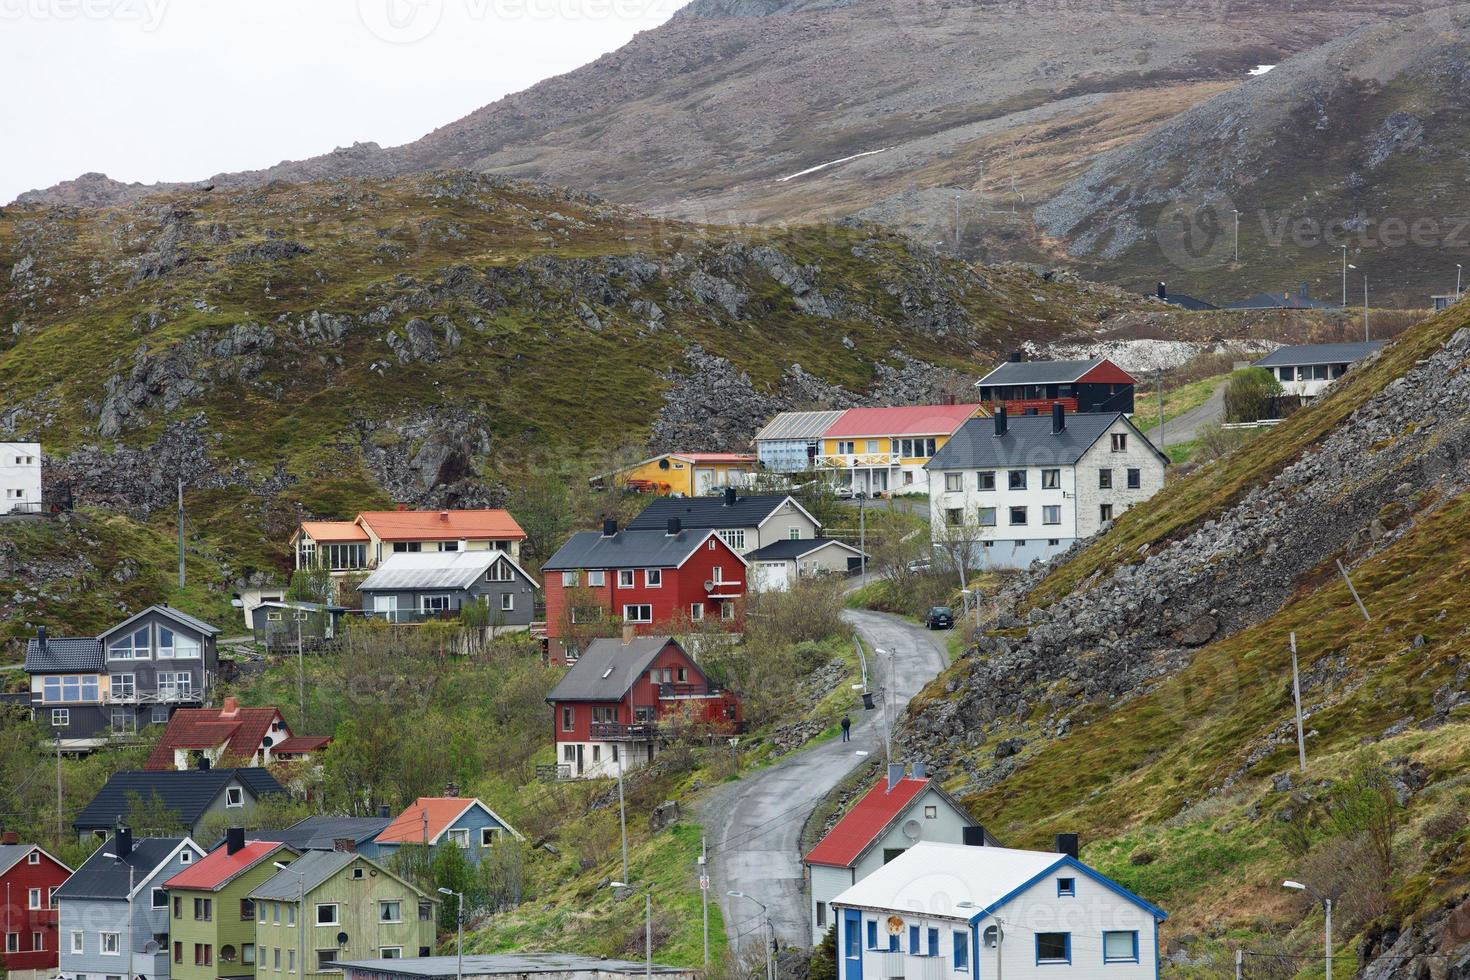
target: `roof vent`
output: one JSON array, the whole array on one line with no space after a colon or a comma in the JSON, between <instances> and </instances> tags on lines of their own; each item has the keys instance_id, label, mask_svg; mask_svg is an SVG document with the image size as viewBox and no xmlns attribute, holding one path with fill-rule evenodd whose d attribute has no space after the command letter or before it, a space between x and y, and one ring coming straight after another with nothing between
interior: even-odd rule
<instances>
[{"instance_id":1,"label":"roof vent","mask_svg":"<svg viewBox=\"0 0 1470 980\"><path fill-rule=\"evenodd\" d=\"M389 805L380 805L377 810L379 818L385 818L383 819L391 818L391 811Z\"/></svg>"},{"instance_id":2,"label":"roof vent","mask_svg":"<svg viewBox=\"0 0 1470 980\"><path fill-rule=\"evenodd\" d=\"M1157 298L1161 300L1167 300L1168 297L1166 283L1162 281L1160 281L1157 286Z\"/></svg>"},{"instance_id":3,"label":"roof vent","mask_svg":"<svg viewBox=\"0 0 1470 980\"><path fill-rule=\"evenodd\" d=\"M444 523L448 523L450 515L448 510L441 510L439 517L440 521Z\"/></svg>"},{"instance_id":4,"label":"roof vent","mask_svg":"<svg viewBox=\"0 0 1470 980\"><path fill-rule=\"evenodd\" d=\"M113 854L120 860L126 859L132 853L133 845L132 832L130 828L119 826L115 834Z\"/></svg>"},{"instance_id":5,"label":"roof vent","mask_svg":"<svg viewBox=\"0 0 1470 980\"><path fill-rule=\"evenodd\" d=\"M666 532L668 536L676 536L680 534L682 530L682 523L680 518L670 518L667 522L667 530Z\"/></svg>"},{"instance_id":6,"label":"roof vent","mask_svg":"<svg viewBox=\"0 0 1470 980\"><path fill-rule=\"evenodd\" d=\"M1079 859L1079 835L1075 833L1056 834L1055 841L1055 850L1059 853L1067 855L1074 859Z\"/></svg>"},{"instance_id":7,"label":"roof vent","mask_svg":"<svg viewBox=\"0 0 1470 980\"><path fill-rule=\"evenodd\" d=\"M738 493L736 487L726 487L724 491L724 502L725 506L734 506L738 498Z\"/></svg>"},{"instance_id":8,"label":"roof vent","mask_svg":"<svg viewBox=\"0 0 1470 980\"><path fill-rule=\"evenodd\" d=\"M1052 430L1053 434L1059 434L1065 431L1066 425L1065 406L1059 402L1052 405Z\"/></svg>"},{"instance_id":9,"label":"roof vent","mask_svg":"<svg viewBox=\"0 0 1470 980\"><path fill-rule=\"evenodd\" d=\"M1021 363L1024 359L1023 351L1013 351L1010 356L1010 361L1013 363Z\"/></svg>"},{"instance_id":10,"label":"roof vent","mask_svg":"<svg viewBox=\"0 0 1470 980\"><path fill-rule=\"evenodd\" d=\"M233 856L245 847L245 832L243 827L232 827L227 829L226 844L226 853Z\"/></svg>"},{"instance_id":11,"label":"roof vent","mask_svg":"<svg viewBox=\"0 0 1470 980\"><path fill-rule=\"evenodd\" d=\"M618 529L617 520L614 518L605 518L603 522L602 535L604 538L616 536Z\"/></svg>"}]
</instances>

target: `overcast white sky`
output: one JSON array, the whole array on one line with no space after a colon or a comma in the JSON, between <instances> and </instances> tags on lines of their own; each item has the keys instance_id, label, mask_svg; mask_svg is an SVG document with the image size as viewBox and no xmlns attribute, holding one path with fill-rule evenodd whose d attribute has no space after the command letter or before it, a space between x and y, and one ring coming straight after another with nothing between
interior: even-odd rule
<instances>
[{"instance_id":1,"label":"overcast white sky","mask_svg":"<svg viewBox=\"0 0 1470 980\"><path fill-rule=\"evenodd\" d=\"M507 94L585 63L664 21L686 0L0 0L0 195L0 204L22 192L95 170L124 181L188 180L310 156L359 141L399 145Z\"/></svg>"}]
</instances>

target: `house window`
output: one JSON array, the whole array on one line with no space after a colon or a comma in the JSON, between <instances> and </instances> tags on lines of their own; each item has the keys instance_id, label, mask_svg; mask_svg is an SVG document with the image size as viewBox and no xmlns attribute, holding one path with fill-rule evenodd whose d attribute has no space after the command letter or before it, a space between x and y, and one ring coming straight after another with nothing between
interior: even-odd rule
<instances>
[{"instance_id":1,"label":"house window","mask_svg":"<svg viewBox=\"0 0 1470 980\"><path fill-rule=\"evenodd\" d=\"M231 787L226 789L226 806L230 808L236 808L243 807L244 803L243 796L243 790L238 787Z\"/></svg>"},{"instance_id":2,"label":"house window","mask_svg":"<svg viewBox=\"0 0 1470 980\"><path fill-rule=\"evenodd\" d=\"M870 454L875 454L879 452L880 440L874 439L867 439L865 442L865 453Z\"/></svg>"},{"instance_id":3,"label":"house window","mask_svg":"<svg viewBox=\"0 0 1470 980\"><path fill-rule=\"evenodd\" d=\"M802 532L800 527L792 527L788 529L788 540L801 540L802 536Z\"/></svg>"},{"instance_id":4,"label":"house window","mask_svg":"<svg viewBox=\"0 0 1470 980\"><path fill-rule=\"evenodd\" d=\"M498 560L486 571L486 580L492 582L510 582L514 580L514 571L506 561Z\"/></svg>"},{"instance_id":5,"label":"house window","mask_svg":"<svg viewBox=\"0 0 1470 980\"><path fill-rule=\"evenodd\" d=\"M42 890L39 888L32 888L28 890L28 908L32 910L37 910L43 907L41 903Z\"/></svg>"},{"instance_id":6,"label":"house window","mask_svg":"<svg viewBox=\"0 0 1470 980\"><path fill-rule=\"evenodd\" d=\"M261 903L257 906L258 916L257 922L264 925L267 921L267 915L268 903Z\"/></svg>"},{"instance_id":7,"label":"house window","mask_svg":"<svg viewBox=\"0 0 1470 980\"><path fill-rule=\"evenodd\" d=\"M837 455L855 455L855 441L837 441Z\"/></svg>"},{"instance_id":8,"label":"house window","mask_svg":"<svg viewBox=\"0 0 1470 980\"><path fill-rule=\"evenodd\" d=\"M574 730L574 708L570 706L563 706L561 710L562 728L562 732L570 732Z\"/></svg>"},{"instance_id":9,"label":"house window","mask_svg":"<svg viewBox=\"0 0 1470 980\"><path fill-rule=\"evenodd\" d=\"M53 709L51 713L51 726L58 728L64 728L69 726L69 709Z\"/></svg>"},{"instance_id":10,"label":"house window","mask_svg":"<svg viewBox=\"0 0 1470 980\"><path fill-rule=\"evenodd\" d=\"M717 532L717 536L728 546L734 550L743 551L746 546L746 533L744 528L732 529L721 530Z\"/></svg>"},{"instance_id":11,"label":"house window","mask_svg":"<svg viewBox=\"0 0 1470 980\"><path fill-rule=\"evenodd\" d=\"M1101 504L1099 508L1099 516L1101 522L1110 522L1113 518L1113 513L1114 509L1112 504Z\"/></svg>"},{"instance_id":12,"label":"house window","mask_svg":"<svg viewBox=\"0 0 1470 980\"><path fill-rule=\"evenodd\" d=\"M352 868L352 876L354 880L363 880L365 871L361 866ZM294 916L290 916L290 921L294 921Z\"/></svg>"},{"instance_id":13,"label":"house window","mask_svg":"<svg viewBox=\"0 0 1470 980\"><path fill-rule=\"evenodd\" d=\"M628 623L652 623L652 606L645 604L639 605L624 605L623 610L623 620Z\"/></svg>"},{"instance_id":14,"label":"house window","mask_svg":"<svg viewBox=\"0 0 1470 980\"><path fill-rule=\"evenodd\" d=\"M980 527L993 527L997 526L997 508L993 507L983 507L978 509L978 523Z\"/></svg>"},{"instance_id":15,"label":"house window","mask_svg":"<svg viewBox=\"0 0 1470 980\"><path fill-rule=\"evenodd\" d=\"M459 551L459 545L458 541L442 541L438 543L438 552L455 552Z\"/></svg>"},{"instance_id":16,"label":"house window","mask_svg":"<svg viewBox=\"0 0 1470 980\"><path fill-rule=\"evenodd\" d=\"M179 860L181 864L188 864L192 862L193 853L187 850L179 853Z\"/></svg>"},{"instance_id":17,"label":"house window","mask_svg":"<svg viewBox=\"0 0 1470 980\"><path fill-rule=\"evenodd\" d=\"M650 588L657 588L662 586L662 569L645 569L644 573L645 577L645 585Z\"/></svg>"},{"instance_id":18,"label":"house window","mask_svg":"<svg viewBox=\"0 0 1470 980\"><path fill-rule=\"evenodd\" d=\"M27 864L32 865L40 865L40 852L33 850L27 854Z\"/></svg>"},{"instance_id":19,"label":"house window","mask_svg":"<svg viewBox=\"0 0 1470 980\"><path fill-rule=\"evenodd\" d=\"M500 598L500 610L504 612L509 612L514 611L515 603L515 597L513 593L503 593Z\"/></svg>"},{"instance_id":20,"label":"house window","mask_svg":"<svg viewBox=\"0 0 1470 980\"><path fill-rule=\"evenodd\" d=\"M956 931L952 933L953 956L953 969L957 972L968 972L969 937L966 932Z\"/></svg>"},{"instance_id":21,"label":"house window","mask_svg":"<svg viewBox=\"0 0 1470 980\"><path fill-rule=\"evenodd\" d=\"M402 958L402 947L380 947L380 958L385 959L397 959Z\"/></svg>"},{"instance_id":22,"label":"house window","mask_svg":"<svg viewBox=\"0 0 1470 980\"><path fill-rule=\"evenodd\" d=\"M50 703L95 703L99 701L99 678L94 675L71 675L63 677L45 677L43 684L43 701Z\"/></svg>"},{"instance_id":23,"label":"house window","mask_svg":"<svg viewBox=\"0 0 1470 980\"><path fill-rule=\"evenodd\" d=\"M278 947L272 949L272 969L279 971L281 968L281 949Z\"/></svg>"},{"instance_id":24,"label":"house window","mask_svg":"<svg viewBox=\"0 0 1470 980\"><path fill-rule=\"evenodd\" d=\"M109 660L144 660L149 659L150 652L149 629L145 627L113 641L109 645L108 656Z\"/></svg>"},{"instance_id":25,"label":"house window","mask_svg":"<svg viewBox=\"0 0 1470 980\"><path fill-rule=\"evenodd\" d=\"M71 953L77 955L83 954L84 948L83 931L72 931L70 934L70 945Z\"/></svg>"},{"instance_id":26,"label":"house window","mask_svg":"<svg viewBox=\"0 0 1470 980\"><path fill-rule=\"evenodd\" d=\"M418 920L421 922L427 922L432 920L433 914L433 908L431 903L421 901L418 905Z\"/></svg>"},{"instance_id":27,"label":"house window","mask_svg":"<svg viewBox=\"0 0 1470 980\"><path fill-rule=\"evenodd\" d=\"M481 829L481 835L480 846L483 848L489 848L495 846L495 841L497 836L500 832L499 828L491 827L485 827Z\"/></svg>"},{"instance_id":28,"label":"house window","mask_svg":"<svg viewBox=\"0 0 1470 980\"><path fill-rule=\"evenodd\" d=\"M903 854L906 848L885 848L883 851L883 862L885 865Z\"/></svg>"},{"instance_id":29,"label":"house window","mask_svg":"<svg viewBox=\"0 0 1470 980\"><path fill-rule=\"evenodd\" d=\"M818 930L826 928L826 911L827 907L826 903L820 901L816 903L815 918L815 923Z\"/></svg>"},{"instance_id":30,"label":"house window","mask_svg":"<svg viewBox=\"0 0 1470 980\"><path fill-rule=\"evenodd\" d=\"M1027 471L1023 470L1012 470L1008 472L1008 488L1013 491L1027 489Z\"/></svg>"},{"instance_id":31,"label":"house window","mask_svg":"<svg viewBox=\"0 0 1470 980\"><path fill-rule=\"evenodd\" d=\"M154 887L151 892L151 907L155 909L167 908L169 904L168 899L168 894L165 889Z\"/></svg>"},{"instance_id":32,"label":"house window","mask_svg":"<svg viewBox=\"0 0 1470 980\"><path fill-rule=\"evenodd\" d=\"M1027 507L1012 507L1009 509L1009 523L1013 526L1027 525L1028 519Z\"/></svg>"},{"instance_id":33,"label":"house window","mask_svg":"<svg viewBox=\"0 0 1470 980\"><path fill-rule=\"evenodd\" d=\"M194 946L194 957L196 966L208 966L213 964L212 954L213 950L211 944L200 944L196 943Z\"/></svg>"},{"instance_id":34,"label":"house window","mask_svg":"<svg viewBox=\"0 0 1470 980\"><path fill-rule=\"evenodd\" d=\"M166 672L161 672L157 675L158 695L161 700L172 701L188 700L192 693L192 678L190 674L185 672L176 673Z\"/></svg>"},{"instance_id":35,"label":"house window","mask_svg":"<svg viewBox=\"0 0 1470 980\"><path fill-rule=\"evenodd\" d=\"M866 924L867 940L867 949L877 949L877 924L876 920L868 920Z\"/></svg>"},{"instance_id":36,"label":"house window","mask_svg":"<svg viewBox=\"0 0 1470 980\"><path fill-rule=\"evenodd\" d=\"M133 734L136 730L136 717L127 708L113 708L110 713L110 726L116 734Z\"/></svg>"},{"instance_id":37,"label":"house window","mask_svg":"<svg viewBox=\"0 0 1470 980\"><path fill-rule=\"evenodd\" d=\"M113 932L102 932L100 935L100 952L104 955L118 955L119 951L119 933Z\"/></svg>"},{"instance_id":38,"label":"house window","mask_svg":"<svg viewBox=\"0 0 1470 980\"><path fill-rule=\"evenodd\" d=\"M153 724L167 724L170 719L170 714L169 709L165 706L154 706L151 710L151 720Z\"/></svg>"},{"instance_id":39,"label":"house window","mask_svg":"<svg viewBox=\"0 0 1470 980\"><path fill-rule=\"evenodd\" d=\"M1122 931L1104 931L1103 936L1103 957L1105 963L1122 962L1139 962L1138 931Z\"/></svg>"},{"instance_id":40,"label":"house window","mask_svg":"<svg viewBox=\"0 0 1470 980\"><path fill-rule=\"evenodd\" d=\"M1060 489L1060 469L1045 469L1041 471L1042 481L1042 489L1046 489L1053 490Z\"/></svg>"},{"instance_id":41,"label":"house window","mask_svg":"<svg viewBox=\"0 0 1470 980\"><path fill-rule=\"evenodd\" d=\"M593 763L598 763L601 759L600 751L602 747L599 745L592 745L592 759Z\"/></svg>"},{"instance_id":42,"label":"house window","mask_svg":"<svg viewBox=\"0 0 1470 980\"><path fill-rule=\"evenodd\" d=\"M910 925L908 929L908 951L910 955L921 955L920 940L920 927L917 925Z\"/></svg>"},{"instance_id":43,"label":"house window","mask_svg":"<svg viewBox=\"0 0 1470 980\"><path fill-rule=\"evenodd\" d=\"M254 919L255 915L255 904L253 900L248 898L240 899L240 911L239 916L241 921L250 921Z\"/></svg>"},{"instance_id":44,"label":"house window","mask_svg":"<svg viewBox=\"0 0 1470 980\"><path fill-rule=\"evenodd\" d=\"M1061 508L1059 505L1043 506L1043 523L1047 525L1059 525L1061 522Z\"/></svg>"},{"instance_id":45,"label":"house window","mask_svg":"<svg viewBox=\"0 0 1470 980\"><path fill-rule=\"evenodd\" d=\"M468 829L461 828L459 829L452 829L447 832L447 839L456 846L467 849L469 846L469 833Z\"/></svg>"},{"instance_id":46,"label":"house window","mask_svg":"<svg viewBox=\"0 0 1470 980\"><path fill-rule=\"evenodd\" d=\"M931 926L927 931L927 955L931 957L939 957L939 929Z\"/></svg>"},{"instance_id":47,"label":"house window","mask_svg":"<svg viewBox=\"0 0 1470 980\"><path fill-rule=\"evenodd\" d=\"M339 924L338 913L338 905L335 903L316 904L316 925L335 925Z\"/></svg>"},{"instance_id":48,"label":"house window","mask_svg":"<svg viewBox=\"0 0 1470 980\"><path fill-rule=\"evenodd\" d=\"M722 621L729 622L735 620L735 604L731 601L723 601L721 604L721 617Z\"/></svg>"},{"instance_id":49,"label":"house window","mask_svg":"<svg viewBox=\"0 0 1470 980\"><path fill-rule=\"evenodd\" d=\"M1111 436L1111 451L1118 453L1127 451L1127 433L1113 433Z\"/></svg>"},{"instance_id":50,"label":"house window","mask_svg":"<svg viewBox=\"0 0 1470 980\"><path fill-rule=\"evenodd\" d=\"M996 475L994 471L979 471L977 474L977 488L982 491L992 491L996 489Z\"/></svg>"},{"instance_id":51,"label":"house window","mask_svg":"<svg viewBox=\"0 0 1470 980\"><path fill-rule=\"evenodd\" d=\"M183 944L180 940L173 943L173 962L177 964L182 964L183 960Z\"/></svg>"},{"instance_id":52,"label":"house window","mask_svg":"<svg viewBox=\"0 0 1470 980\"><path fill-rule=\"evenodd\" d=\"M420 553L422 550L422 542L396 542L392 545L394 553Z\"/></svg>"},{"instance_id":53,"label":"house window","mask_svg":"<svg viewBox=\"0 0 1470 980\"><path fill-rule=\"evenodd\" d=\"M945 483L945 490L948 492L957 492L963 490L963 473L945 473L944 477Z\"/></svg>"},{"instance_id":54,"label":"house window","mask_svg":"<svg viewBox=\"0 0 1470 980\"><path fill-rule=\"evenodd\" d=\"M198 641L167 628L159 627L159 643L156 656L161 659L189 659L198 658L201 654L201 647Z\"/></svg>"},{"instance_id":55,"label":"house window","mask_svg":"<svg viewBox=\"0 0 1470 980\"><path fill-rule=\"evenodd\" d=\"M193 918L197 921L210 921L212 918L212 899L196 898L193 901Z\"/></svg>"},{"instance_id":56,"label":"house window","mask_svg":"<svg viewBox=\"0 0 1470 980\"><path fill-rule=\"evenodd\" d=\"M1070 950L1070 933L1054 932L1036 933L1036 961L1038 965L1047 964L1067 964L1071 963Z\"/></svg>"},{"instance_id":57,"label":"house window","mask_svg":"<svg viewBox=\"0 0 1470 980\"><path fill-rule=\"evenodd\" d=\"M243 943L241 949L241 959L242 965L254 965L256 958L256 946L252 943Z\"/></svg>"},{"instance_id":58,"label":"house window","mask_svg":"<svg viewBox=\"0 0 1470 980\"><path fill-rule=\"evenodd\" d=\"M131 702L136 697L135 682L135 674L116 674L111 676L111 696L114 701L124 701Z\"/></svg>"},{"instance_id":59,"label":"house window","mask_svg":"<svg viewBox=\"0 0 1470 980\"><path fill-rule=\"evenodd\" d=\"M630 569L620 569L618 572L618 586L621 588L630 588L634 587L634 570Z\"/></svg>"},{"instance_id":60,"label":"house window","mask_svg":"<svg viewBox=\"0 0 1470 980\"><path fill-rule=\"evenodd\" d=\"M420 597L420 611L426 614L431 613L446 612L450 610L450 597L446 595L425 595Z\"/></svg>"},{"instance_id":61,"label":"house window","mask_svg":"<svg viewBox=\"0 0 1470 980\"><path fill-rule=\"evenodd\" d=\"M606 575L604 570L596 570L587 572L588 578L588 587L603 587L606 583Z\"/></svg>"},{"instance_id":62,"label":"house window","mask_svg":"<svg viewBox=\"0 0 1470 980\"><path fill-rule=\"evenodd\" d=\"M288 903L285 907L286 919L286 925L292 926L296 925L297 905ZM354 877L361 877L361 869L354 868Z\"/></svg>"},{"instance_id":63,"label":"house window","mask_svg":"<svg viewBox=\"0 0 1470 980\"><path fill-rule=\"evenodd\" d=\"M1100 469L1098 472L1098 485L1099 489L1112 489L1113 485L1113 474L1111 469Z\"/></svg>"},{"instance_id":64,"label":"house window","mask_svg":"<svg viewBox=\"0 0 1470 980\"><path fill-rule=\"evenodd\" d=\"M945 510L945 522L948 527L959 527L963 525L964 519L963 508L949 508Z\"/></svg>"},{"instance_id":65,"label":"house window","mask_svg":"<svg viewBox=\"0 0 1470 980\"><path fill-rule=\"evenodd\" d=\"M690 617L692 622L701 622L704 618L704 604L696 602L691 604L690 611Z\"/></svg>"},{"instance_id":66,"label":"house window","mask_svg":"<svg viewBox=\"0 0 1470 980\"><path fill-rule=\"evenodd\" d=\"M1075 879L1070 877L1057 878L1057 893L1059 897L1075 897Z\"/></svg>"},{"instance_id":67,"label":"house window","mask_svg":"<svg viewBox=\"0 0 1470 980\"><path fill-rule=\"evenodd\" d=\"M688 671L686 667L681 666L676 668L676 680L680 683L687 683L688 679Z\"/></svg>"},{"instance_id":68,"label":"house window","mask_svg":"<svg viewBox=\"0 0 1470 980\"><path fill-rule=\"evenodd\" d=\"M379 923L398 923L402 921L401 912L401 901L379 901ZM451 831L452 836L456 831Z\"/></svg>"},{"instance_id":69,"label":"house window","mask_svg":"<svg viewBox=\"0 0 1470 980\"><path fill-rule=\"evenodd\" d=\"M564 571L562 574L562 585L566 588L573 588L578 586L579 582L579 573L576 571Z\"/></svg>"},{"instance_id":70,"label":"house window","mask_svg":"<svg viewBox=\"0 0 1470 980\"><path fill-rule=\"evenodd\" d=\"M1130 468L1126 470L1127 489L1141 489L1141 469L1135 468Z\"/></svg>"},{"instance_id":71,"label":"house window","mask_svg":"<svg viewBox=\"0 0 1470 980\"><path fill-rule=\"evenodd\" d=\"M861 952L860 947L858 922L854 920L849 920L844 923L845 927L844 934L844 951L847 958L856 959L860 957Z\"/></svg>"},{"instance_id":72,"label":"house window","mask_svg":"<svg viewBox=\"0 0 1470 980\"><path fill-rule=\"evenodd\" d=\"M296 949L287 949L287 971L293 973L296 971Z\"/></svg>"},{"instance_id":73,"label":"house window","mask_svg":"<svg viewBox=\"0 0 1470 980\"><path fill-rule=\"evenodd\" d=\"M317 968L318 972L340 972L336 966L335 958L337 954L337 950L333 948L331 949L322 949L316 950L317 958Z\"/></svg>"},{"instance_id":74,"label":"house window","mask_svg":"<svg viewBox=\"0 0 1470 980\"><path fill-rule=\"evenodd\" d=\"M564 761L569 762L573 761L575 758L575 747L571 745L566 745L563 749L563 753Z\"/></svg>"},{"instance_id":75,"label":"house window","mask_svg":"<svg viewBox=\"0 0 1470 980\"><path fill-rule=\"evenodd\" d=\"M933 805L924 806L924 815L925 819L937 819L937 806Z\"/></svg>"}]
</instances>

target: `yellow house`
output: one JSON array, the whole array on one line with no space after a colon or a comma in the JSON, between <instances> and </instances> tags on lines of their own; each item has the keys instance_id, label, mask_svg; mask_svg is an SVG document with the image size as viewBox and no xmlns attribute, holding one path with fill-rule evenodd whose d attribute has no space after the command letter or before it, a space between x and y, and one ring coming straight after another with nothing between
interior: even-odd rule
<instances>
[{"instance_id":1,"label":"yellow house","mask_svg":"<svg viewBox=\"0 0 1470 980\"><path fill-rule=\"evenodd\" d=\"M927 492L927 472L923 467L965 422L979 414L981 406L976 404L851 409L847 411L823 433L821 451L816 462L817 468L831 472L836 476L838 484L866 494Z\"/></svg>"},{"instance_id":2,"label":"yellow house","mask_svg":"<svg viewBox=\"0 0 1470 980\"><path fill-rule=\"evenodd\" d=\"M728 487L748 486L759 467L755 455L728 453L667 453L640 462L610 474L594 477L593 484L604 485L610 481L615 486L646 493L665 495L699 496Z\"/></svg>"}]
</instances>

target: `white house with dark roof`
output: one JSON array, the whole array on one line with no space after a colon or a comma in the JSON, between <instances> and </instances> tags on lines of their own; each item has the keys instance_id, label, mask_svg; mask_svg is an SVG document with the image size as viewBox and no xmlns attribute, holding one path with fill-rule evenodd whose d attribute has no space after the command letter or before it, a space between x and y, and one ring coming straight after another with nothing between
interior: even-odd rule
<instances>
[{"instance_id":1,"label":"white house with dark roof","mask_svg":"<svg viewBox=\"0 0 1470 980\"><path fill-rule=\"evenodd\" d=\"M1267 369L1278 378L1285 395L1306 399L1317 398L1337 380L1344 376L1354 364L1374 354L1384 346L1384 341L1364 341L1366 342L1300 345L1280 348L1263 358L1254 362L1253 366Z\"/></svg>"},{"instance_id":2,"label":"white house with dark roof","mask_svg":"<svg viewBox=\"0 0 1470 980\"><path fill-rule=\"evenodd\" d=\"M981 568L1023 568L1054 556L1109 525L1118 516L1162 489L1168 460L1123 413L1067 415L1058 404L1049 415L1011 417L1001 408L992 419L977 419L965 424L929 464L931 531L936 547L959 543L973 552L970 562Z\"/></svg>"},{"instance_id":3,"label":"white house with dark roof","mask_svg":"<svg viewBox=\"0 0 1470 980\"><path fill-rule=\"evenodd\" d=\"M920 842L845 891L831 902L838 929L836 954L839 980L889 980L896 977L967 980L1004 976L1008 980L1038 977L1089 980L1157 980L1159 961L1159 926L1167 917L1163 910L1081 862L1076 855L1076 838L1060 834L1057 852Z\"/></svg>"}]
</instances>

